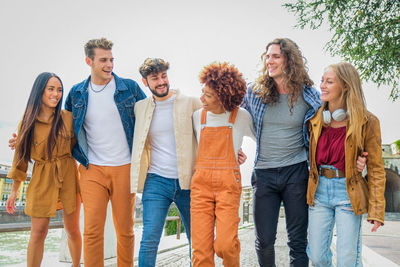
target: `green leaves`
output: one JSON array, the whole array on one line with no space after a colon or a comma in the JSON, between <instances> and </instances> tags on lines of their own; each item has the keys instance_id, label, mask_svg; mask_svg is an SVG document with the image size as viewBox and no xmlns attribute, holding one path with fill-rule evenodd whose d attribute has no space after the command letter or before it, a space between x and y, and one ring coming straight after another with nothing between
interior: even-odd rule
<instances>
[{"instance_id":1,"label":"green leaves","mask_svg":"<svg viewBox=\"0 0 400 267\"><path fill-rule=\"evenodd\" d=\"M391 88L390 98L394 101L400 97L399 84L400 86L400 1L386 0L302 0L297 1L293 0L289 3L282 5L297 16L297 22L296 27L303 29L307 26L313 30L319 28L323 22L327 22L332 33L332 38L325 46L325 50L331 53L331 55L339 55L356 66L364 80L372 81L379 85L389 85Z\"/></svg>"}]
</instances>

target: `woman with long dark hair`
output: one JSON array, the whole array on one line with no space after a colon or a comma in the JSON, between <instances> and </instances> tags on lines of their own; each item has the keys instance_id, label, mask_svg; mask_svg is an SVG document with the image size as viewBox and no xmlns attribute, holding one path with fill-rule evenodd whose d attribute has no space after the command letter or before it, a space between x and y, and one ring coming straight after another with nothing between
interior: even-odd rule
<instances>
[{"instance_id":1,"label":"woman with long dark hair","mask_svg":"<svg viewBox=\"0 0 400 267\"><path fill-rule=\"evenodd\" d=\"M333 228L336 224L337 239L336 244L337 266L362 266L361 255L361 226L362 214L367 214L367 219L373 226L372 231L375 231L384 224L385 206L385 174L381 146L381 138L379 120L366 109L365 101L358 71L349 63L344 62L331 65L324 72L321 83L321 98L323 102L315 117L311 119L309 124L310 136L310 169L307 194L307 201L309 205L309 239L308 254L313 266L332 266L332 253L330 249L333 235ZM368 180L364 179L357 167L356 158L364 154L368 153L367 169L368 173Z\"/></svg>"},{"instance_id":2,"label":"woman with long dark hair","mask_svg":"<svg viewBox=\"0 0 400 267\"><path fill-rule=\"evenodd\" d=\"M26 202L25 213L31 217L31 233L27 251L27 266L40 266L43 257L44 243L48 230L50 217L55 217L58 209L63 209L64 226L68 236L68 245L74 266L79 266L82 242L79 225L80 199L76 161L72 158L71 151L74 141L74 135L72 119L72 114L61 109L63 90L62 82L59 77L52 73L44 72L37 77L32 88L19 130L12 167L7 177L13 179L12 190L7 201L6 208L10 215L16 211L15 203L21 182L26 181L28 163L34 161L32 176L26 192Z\"/></svg>"}]
</instances>

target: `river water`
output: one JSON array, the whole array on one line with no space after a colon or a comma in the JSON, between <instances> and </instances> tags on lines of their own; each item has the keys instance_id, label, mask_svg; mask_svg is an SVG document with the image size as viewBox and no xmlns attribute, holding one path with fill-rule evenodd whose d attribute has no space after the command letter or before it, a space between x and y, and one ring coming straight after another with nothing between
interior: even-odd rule
<instances>
[{"instance_id":1,"label":"river water","mask_svg":"<svg viewBox=\"0 0 400 267\"><path fill-rule=\"evenodd\" d=\"M0 233L0 266L7 266L20 263L26 262L28 241L29 241L30 231L20 231L14 232ZM45 241L45 252L44 257L50 256L53 258L57 258L59 253L62 231L62 229L49 229L47 237Z\"/></svg>"}]
</instances>

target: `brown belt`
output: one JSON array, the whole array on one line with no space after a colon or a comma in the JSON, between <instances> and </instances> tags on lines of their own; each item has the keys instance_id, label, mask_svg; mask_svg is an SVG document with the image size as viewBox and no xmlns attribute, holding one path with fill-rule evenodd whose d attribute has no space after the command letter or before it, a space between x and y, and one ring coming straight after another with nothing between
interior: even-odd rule
<instances>
[{"instance_id":1,"label":"brown belt","mask_svg":"<svg viewBox=\"0 0 400 267\"><path fill-rule=\"evenodd\" d=\"M330 179L331 178L336 178L345 177L345 172L340 170L336 170L328 168L324 168L320 167L319 170L319 175L321 176L325 176L325 177Z\"/></svg>"}]
</instances>

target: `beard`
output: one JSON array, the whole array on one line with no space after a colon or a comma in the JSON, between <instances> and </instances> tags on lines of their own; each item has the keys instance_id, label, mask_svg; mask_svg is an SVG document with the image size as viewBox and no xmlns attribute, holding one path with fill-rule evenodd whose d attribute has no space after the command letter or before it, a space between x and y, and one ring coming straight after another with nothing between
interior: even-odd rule
<instances>
[{"instance_id":1,"label":"beard","mask_svg":"<svg viewBox=\"0 0 400 267\"><path fill-rule=\"evenodd\" d=\"M154 96L159 97L164 97L168 95L169 91L169 84L164 84L160 86L158 86L154 89L153 89L149 87L150 90ZM167 89L166 90L164 93L159 93L156 91L157 87L163 87L161 86L166 86Z\"/></svg>"}]
</instances>

